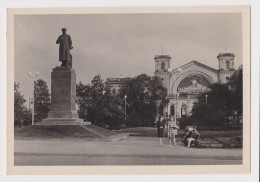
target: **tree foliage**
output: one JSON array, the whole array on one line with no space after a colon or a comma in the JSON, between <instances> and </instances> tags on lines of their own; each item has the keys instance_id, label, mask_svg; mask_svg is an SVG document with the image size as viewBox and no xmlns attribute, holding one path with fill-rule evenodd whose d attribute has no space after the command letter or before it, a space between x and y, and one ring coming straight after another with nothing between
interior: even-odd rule
<instances>
[{"instance_id":1,"label":"tree foliage","mask_svg":"<svg viewBox=\"0 0 260 182\"><path fill-rule=\"evenodd\" d=\"M14 85L14 125L17 126L21 127L24 124L29 125L30 123L30 115L28 110L24 105L26 101L21 93L19 83L15 82Z\"/></svg>"},{"instance_id":2,"label":"tree foliage","mask_svg":"<svg viewBox=\"0 0 260 182\"><path fill-rule=\"evenodd\" d=\"M134 126L152 126L154 122L157 113L158 111L161 115L164 107L168 102L166 98L167 94L167 90L163 86L159 78L155 77L150 77L144 74L141 74L128 82L122 86L119 92L119 97L122 98L126 95L127 97L127 113L130 119L128 121L127 125Z\"/></svg>"},{"instance_id":3,"label":"tree foliage","mask_svg":"<svg viewBox=\"0 0 260 182\"><path fill-rule=\"evenodd\" d=\"M210 91L202 94L198 97L198 102L194 103L191 116L182 120L183 128L186 125L192 125L190 124L196 125L200 127L218 127L222 128L226 126L230 122L230 118L242 116L242 87L243 89L242 82L242 66L227 80L229 81L225 84L221 84L217 83L210 85ZM207 104L206 101L206 94L207 96Z\"/></svg>"},{"instance_id":4,"label":"tree foliage","mask_svg":"<svg viewBox=\"0 0 260 182\"><path fill-rule=\"evenodd\" d=\"M86 85L81 82L77 83L77 102L79 110L78 111L80 118L82 118L86 121L89 121L96 125L101 126L108 125L113 128L120 128L125 121L125 103L126 105L126 126L152 126L158 109L162 114L163 107L167 104L166 95L167 95L166 90L163 86L159 78L150 77L144 74L136 77L125 84L121 86L121 88L117 94L111 92L109 88L105 84L102 80L100 74L94 77L89 85ZM125 102L125 96L127 96L126 103Z\"/></svg>"},{"instance_id":5,"label":"tree foliage","mask_svg":"<svg viewBox=\"0 0 260 182\"><path fill-rule=\"evenodd\" d=\"M40 79L36 80L38 81L34 81L34 110L36 114L35 117L35 121L40 121L43 119L47 118L48 114L48 113L50 110L50 95L49 90L47 84L44 80Z\"/></svg>"},{"instance_id":6,"label":"tree foliage","mask_svg":"<svg viewBox=\"0 0 260 182\"><path fill-rule=\"evenodd\" d=\"M78 105L78 109L79 117L94 124L98 126L105 127L103 126L108 125L111 127L121 127L119 126L123 119L123 112L119 106L121 103L116 97L111 94L110 89L106 87L100 75L96 75L92 80L90 85L85 85L81 82L77 83L76 90L77 94L76 101Z\"/></svg>"},{"instance_id":7,"label":"tree foliage","mask_svg":"<svg viewBox=\"0 0 260 182\"><path fill-rule=\"evenodd\" d=\"M239 116L242 116L243 102L243 68L241 65L236 72L229 78L228 84L234 96L234 101L233 105L234 109L235 110L237 111Z\"/></svg>"},{"instance_id":8,"label":"tree foliage","mask_svg":"<svg viewBox=\"0 0 260 182\"><path fill-rule=\"evenodd\" d=\"M85 85L81 82L79 82L76 86L76 100L78 107L78 111L79 117L85 120L85 121L88 120L88 115L87 117L88 111L88 109L92 107L91 88L91 86L89 85Z\"/></svg>"}]
</instances>

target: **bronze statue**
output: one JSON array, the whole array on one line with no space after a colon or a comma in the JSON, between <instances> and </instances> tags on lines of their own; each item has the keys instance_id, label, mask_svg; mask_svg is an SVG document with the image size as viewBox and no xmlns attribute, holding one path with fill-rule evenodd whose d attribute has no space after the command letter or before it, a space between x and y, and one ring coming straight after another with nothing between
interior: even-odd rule
<instances>
[{"instance_id":1,"label":"bronze statue","mask_svg":"<svg viewBox=\"0 0 260 182\"><path fill-rule=\"evenodd\" d=\"M61 66L68 67L72 67L72 55L70 54L70 50L73 49L72 45L72 41L70 35L67 35L66 32L66 28L62 28L62 32L63 34L59 36L56 42L58 44L60 44L59 51L59 61L63 62Z\"/></svg>"}]
</instances>

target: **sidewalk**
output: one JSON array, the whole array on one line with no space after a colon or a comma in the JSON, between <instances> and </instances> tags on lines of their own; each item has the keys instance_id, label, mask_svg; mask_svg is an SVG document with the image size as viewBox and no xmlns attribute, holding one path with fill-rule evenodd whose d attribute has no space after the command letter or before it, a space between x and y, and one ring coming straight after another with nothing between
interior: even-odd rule
<instances>
[{"instance_id":1,"label":"sidewalk","mask_svg":"<svg viewBox=\"0 0 260 182\"><path fill-rule=\"evenodd\" d=\"M178 141L177 146L169 147L167 137L164 141L164 146L160 147L158 138L150 137L130 137L126 140L111 142L94 141L74 140L19 140L15 141L15 162L17 165L30 164L31 159L37 159L40 165L41 160L39 159L42 157L46 160L55 157L62 157L61 160L67 157L68 163L75 163L75 157L81 158L81 160L88 160L87 164L94 165L96 164L108 162L109 163L105 165L120 164L122 163L128 165L124 162L136 163L140 163L140 161L144 160L144 164L148 164L145 161L149 159L149 163L153 164L153 159L156 164L156 159L163 159L171 164L170 160L189 160L199 159L202 160L209 160L210 163L218 161L218 163L230 161L231 164L236 163L242 163L242 149L206 149L186 148ZM48 164L53 165L60 163L56 161L55 164Z\"/></svg>"}]
</instances>

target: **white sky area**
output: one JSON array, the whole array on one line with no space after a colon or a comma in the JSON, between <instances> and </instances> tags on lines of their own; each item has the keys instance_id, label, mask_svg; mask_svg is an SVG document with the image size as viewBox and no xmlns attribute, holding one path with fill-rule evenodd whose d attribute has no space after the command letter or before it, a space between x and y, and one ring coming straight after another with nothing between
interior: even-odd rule
<instances>
[{"instance_id":1,"label":"white sky area","mask_svg":"<svg viewBox=\"0 0 260 182\"><path fill-rule=\"evenodd\" d=\"M133 77L143 73L153 76L154 70L154 56L162 53L162 44L163 46L163 54L172 56L171 67L176 68L193 60L209 66L218 69L218 63L217 56L219 53L230 52L235 54L235 69L242 64L242 23L241 14L233 13L219 13L187 14L181 13L179 14L123 14L77 15L16 15L15 18L15 81L19 82L22 93L27 100L32 94L32 80L28 76L29 71L34 72L39 71L42 79L46 81L51 91L51 72L53 67L60 66L59 57L59 46L56 42L58 36L62 34L61 28L67 28L67 33L71 36L74 49L70 50L73 57L73 68L75 69L77 77L77 82L90 83L92 78L100 73L104 81L108 78L121 76L126 77Z\"/></svg>"}]
</instances>

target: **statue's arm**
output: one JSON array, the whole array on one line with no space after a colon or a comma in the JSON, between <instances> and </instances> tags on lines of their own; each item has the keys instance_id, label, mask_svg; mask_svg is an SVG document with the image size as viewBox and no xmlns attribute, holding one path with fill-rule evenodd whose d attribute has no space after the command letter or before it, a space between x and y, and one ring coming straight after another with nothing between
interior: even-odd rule
<instances>
[{"instance_id":1,"label":"statue's arm","mask_svg":"<svg viewBox=\"0 0 260 182\"><path fill-rule=\"evenodd\" d=\"M59 38L60 38L59 36L56 42L56 44L59 44L60 43Z\"/></svg>"},{"instance_id":2,"label":"statue's arm","mask_svg":"<svg viewBox=\"0 0 260 182\"><path fill-rule=\"evenodd\" d=\"M71 37L69 36L68 35L68 40L70 49L72 49L73 48L72 43Z\"/></svg>"}]
</instances>

